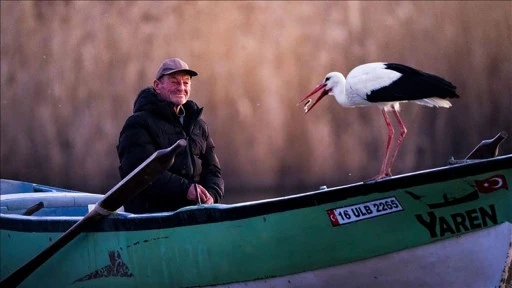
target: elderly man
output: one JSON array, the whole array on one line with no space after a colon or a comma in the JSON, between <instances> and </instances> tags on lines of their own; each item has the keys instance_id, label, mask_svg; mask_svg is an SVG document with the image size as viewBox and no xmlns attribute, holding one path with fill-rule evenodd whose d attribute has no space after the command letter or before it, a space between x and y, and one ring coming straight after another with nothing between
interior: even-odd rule
<instances>
[{"instance_id":1,"label":"elderly man","mask_svg":"<svg viewBox=\"0 0 512 288\"><path fill-rule=\"evenodd\" d=\"M167 148L180 139L187 139L188 146L176 155L173 165L146 189L135 197L125 205L125 211L133 213L149 213L171 211L197 203L210 204L219 202L222 198L224 193L224 184L218 159L214 151L215 146L210 136L207 124L201 117L202 109L197 104L189 99L191 88L191 79L199 74L190 69L186 63L176 57L164 61L160 66L156 74L152 87L147 87L140 92L134 103L133 114L126 121L120 133L119 142L117 149L120 164L119 169L121 178L124 178L157 150Z\"/></svg>"}]
</instances>

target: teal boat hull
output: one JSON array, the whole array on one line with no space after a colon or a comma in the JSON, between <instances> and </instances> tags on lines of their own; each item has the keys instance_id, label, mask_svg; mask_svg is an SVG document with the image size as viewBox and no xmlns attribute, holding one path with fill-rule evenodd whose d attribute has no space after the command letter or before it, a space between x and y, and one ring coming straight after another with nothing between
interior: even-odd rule
<instances>
[{"instance_id":1,"label":"teal boat hull","mask_svg":"<svg viewBox=\"0 0 512 288\"><path fill-rule=\"evenodd\" d=\"M107 218L80 235L39 268L22 283L21 287L142 287L197 287L223 285L231 287L318 287L378 285L392 287L402 284L419 286L459 286L466 283L498 285L507 279L511 239L512 207L512 155L472 163L450 166L393 177L379 181L332 188L281 198L230 205L216 205L187 207L172 213L137 215L121 212ZM6 277L45 248L79 220L81 216L55 215L71 213L95 203L100 196L55 188L55 192L43 191L2 191L0 222L1 279ZM21 216L21 212L45 197L45 207L31 216ZM50 198L60 194L71 197L76 205L61 204L52 207ZM479 268L483 279L473 273ZM455 277L463 272L469 279ZM476 253L486 248L487 253Z\"/></svg>"}]
</instances>

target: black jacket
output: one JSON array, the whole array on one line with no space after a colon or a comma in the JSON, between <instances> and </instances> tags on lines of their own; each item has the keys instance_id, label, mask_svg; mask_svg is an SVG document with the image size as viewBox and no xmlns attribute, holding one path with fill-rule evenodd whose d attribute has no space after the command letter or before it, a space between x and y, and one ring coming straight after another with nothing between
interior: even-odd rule
<instances>
[{"instance_id":1,"label":"black jacket","mask_svg":"<svg viewBox=\"0 0 512 288\"><path fill-rule=\"evenodd\" d=\"M155 180L150 186L140 193L125 205L125 211L135 213L146 213L172 211L196 203L186 198L187 191L192 183L197 183L203 186L211 195L216 203L222 199L224 192L224 183L222 178L220 165L214 151L215 146L209 134L207 125L201 117L202 109L194 102L190 100L183 105L185 113L183 125L168 101L160 100L153 88L146 88L140 92L134 104L134 113L126 121L120 134L117 150L120 163L119 170L121 178L125 177L156 151L162 149L170 147L180 139L186 139L188 143L187 147L179 152L169 170Z\"/></svg>"}]
</instances>

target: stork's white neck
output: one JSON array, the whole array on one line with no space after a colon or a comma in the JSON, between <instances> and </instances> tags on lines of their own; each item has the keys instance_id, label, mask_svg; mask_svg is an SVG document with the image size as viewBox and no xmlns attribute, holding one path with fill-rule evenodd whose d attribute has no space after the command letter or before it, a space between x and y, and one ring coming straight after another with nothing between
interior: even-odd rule
<instances>
[{"instance_id":1,"label":"stork's white neck","mask_svg":"<svg viewBox=\"0 0 512 288\"><path fill-rule=\"evenodd\" d=\"M347 98L345 87L346 89L346 80L344 76L341 73L337 72L332 72L331 80L332 82L332 89L329 95L333 95L338 103L343 106L348 106L349 102Z\"/></svg>"}]
</instances>

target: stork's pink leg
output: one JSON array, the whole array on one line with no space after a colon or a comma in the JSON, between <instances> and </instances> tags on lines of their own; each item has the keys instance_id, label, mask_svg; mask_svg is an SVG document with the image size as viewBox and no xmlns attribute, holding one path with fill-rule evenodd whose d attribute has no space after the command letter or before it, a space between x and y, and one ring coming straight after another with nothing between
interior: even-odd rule
<instances>
[{"instance_id":1,"label":"stork's pink leg","mask_svg":"<svg viewBox=\"0 0 512 288\"><path fill-rule=\"evenodd\" d=\"M397 140L397 142L395 150L388 164L388 166L385 172L386 176L391 176L391 167L395 159L399 149L404 139L407 132L407 130L404 124L399 115L398 111L393 107L393 112L395 116L400 127L400 134Z\"/></svg>"},{"instance_id":2,"label":"stork's pink leg","mask_svg":"<svg viewBox=\"0 0 512 288\"><path fill-rule=\"evenodd\" d=\"M381 109L388 131L388 138L387 138L385 154L381 169L379 174L370 180L376 180L381 179L385 177L389 176L391 176L386 174L388 170L388 164L387 166L388 161L390 148L391 144L394 134L394 130L393 128L389 117L384 109Z\"/></svg>"}]
</instances>

